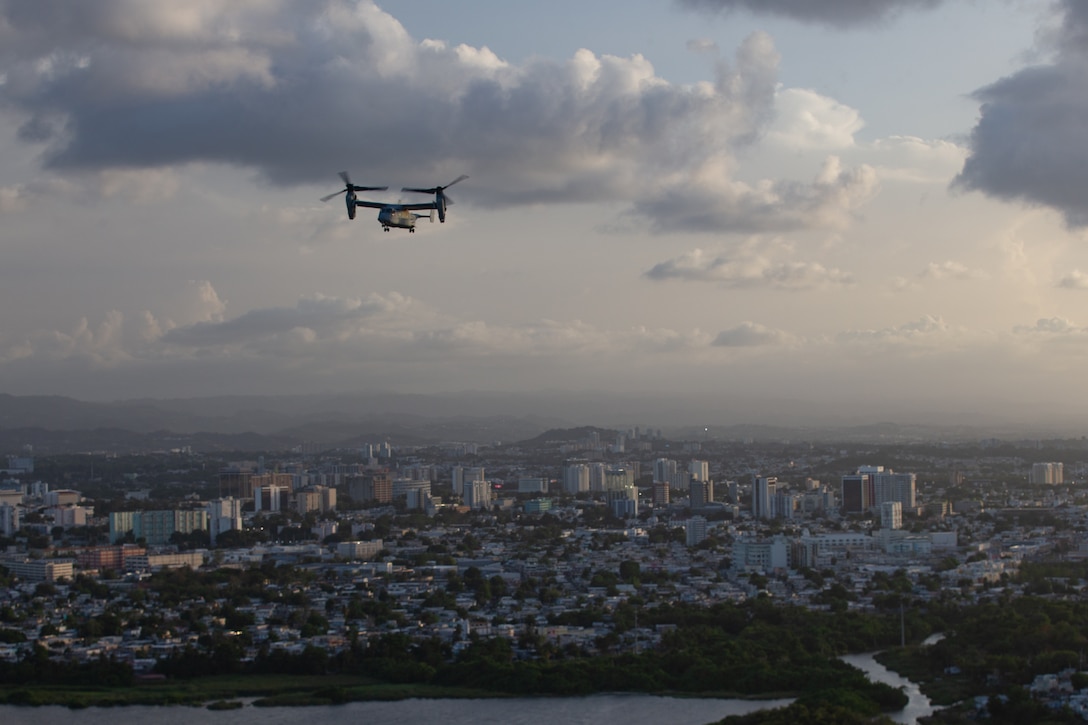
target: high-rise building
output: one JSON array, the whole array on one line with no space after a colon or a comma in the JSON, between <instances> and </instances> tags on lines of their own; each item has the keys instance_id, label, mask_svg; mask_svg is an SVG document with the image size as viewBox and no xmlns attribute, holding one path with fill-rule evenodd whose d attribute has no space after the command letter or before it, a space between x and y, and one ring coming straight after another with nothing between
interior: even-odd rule
<instances>
[{"instance_id":1,"label":"high-rise building","mask_svg":"<svg viewBox=\"0 0 1088 725\"><path fill-rule=\"evenodd\" d=\"M709 461L693 460L689 464L689 472L693 481L709 481Z\"/></svg>"},{"instance_id":2,"label":"high-rise building","mask_svg":"<svg viewBox=\"0 0 1088 725\"><path fill-rule=\"evenodd\" d=\"M653 480L672 483L678 470L678 465L675 460L664 458L659 458L654 461L653 468Z\"/></svg>"},{"instance_id":3,"label":"high-rise building","mask_svg":"<svg viewBox=\"0 0 1088 725\"><path fill-rule=\"evenodd\" d=\"M207 504L208 528L211 543L214 545L220 535L228 531L242 529L241 500L233 498L212 500Z\"/></svg>"},{"instance_id":4,"label":"high-rise building","mask_svg":"<svg viewBox=\"0 0 1088 725\"><path fill-rule=\"evenodd\" d=\"M466 506L473 509L485 509L490 508L491 502L491 486L487 481L481 480L465 481L465 486L463 498Z\"/></svg>"},{"instance_id":5,"label":"high-rise building","mask_svg":"<svg viewBox=\"0 0 1088 725\"><path fill-rule=\"evenodd\" d=\"M287 487L271 484L267 485L257 486L253 488L254 498L254 504L255 512L267 511L268 512L277 512L281 511L290 491Z\"/></svg>"},{"instance_id":6,"label":"high-rise building","mask_svg":"<svg viewBox=\"0 0 1088 725\"><path fill-rule=\"evenodd\" d=\"M902 504L898 501L885 501L881 506L881 524L883 529L902 529Z\"/></svg>"},{"instance_id":7,"label":"high-rise building","mask_svg":"<svg viewBox=\"0 0 1088 725\"><path fill-rule=\"evenodd\" d=\"M714 492L713 483L708 480L693 479L690 483L689 488L689 494L690 504L693 509L706 506L714 501Z\"/></svg>"},{"instance_id":8,"label":"high-rise building","mask_svg":"<svg viewBox=\"0 0 1088 725\"><path fill-rule=\"evenodd\" d=\"M576 494L590 491L590 467L583 463L573 463L564 467L563 472L563 482L562 487L564 492L570 494Z\"/></svg>"},{"instance_id":9,"label":"high-rise building","mask_svg":"<svg viewBox=\"0 0 1088 725\"><path fill-rule=\"evenodd\" d=\"M605 473L606 467L604 463L598 462L589 463L590 492L601 492L605 490Z\"/></svg>"},{"instance_id":10,"label":"high-rise building","mask_svg":"<svg viewBox=\"0 0 1088 725\"><path fill-rule=\"evenodd\" d=\"M225 468L220 470L218 478L220 496L239 498L252 498L252 481L253 473L249 471L244 471L237 468Z\"/></svg>"},{"instance_id":11,"label":"high-rise building","mask_svg":"<svg viewBox=\"0 0 1088 725\"><path fill-rule=\"evenodd\" d=\"M841 498L841 510L845 513L866 513L875 505L875 486L872 475L868 473L858 473L843 476L841 480L842 493Z\"/></svg>"},{"instance_id":12,"label":"high-rise building","mask_svg":"<svg viewBox=\"0 0 1088 725\"><path fill-rule=\"evenodd\" d=\"M755 477L752 492L752 509L753 517L757 519L771 519L775 517L775 507L777 487L777 477Z\"/></svg>"},{"instance_id":13,"label":"high-rise building","mask_svg":"<svg viewBox=\"0 0 1088 725\"><path fill-rule=\"evenodd\" d=\"M604 484L606 491L623 490L634 485L634 471L625 467L606 468L604 475L605 479Z\"/></svg>"},{"instance_id":14,"label":"high-rise building","mask_svg":"<svg viewBox=\"0 0 1088 725\"><path fill-rule=\"evenodd\" d=\"M707 521L704 517L696 515L691 517L685 524L685 528L686 542L687 546L695 546L705 540L707 535Z\"/></svg>"},{"instance_id":15,"label":"high-rise building","mask_svg":"<svg viewBox=\"0 0 1088 725\"><path fill-rule=\"evenodd\" d=\"M667 482L654 481L652 485L652 497L654 507L662 507L667 506L670 502L670 488Z\"/></svg>"},{"instance_id":16,"label":"high-rise building","mask_svg":"<svg viewBox=\"0 0 1088 725\"><path fill-rule=\"evenodd\" d=\"M1062 462L1041 462L1033 464L1029 478L1029 484L1047 485L1060 484L1064 483L1064 467Z\"/></svg>"},{"instance_id":17,"label":"high-rise building","mask_svg":"<svg viewBox=\"0 0 1088 725\"><path fill-rule=\"evenodd\" d=\"M0 534L11 539L21 526L21 507L17 505L13 505L6 503L0 503Z\"/></svg>"},{"instance_id":18,"label":"high-rise building","mask_svg":"<svg viewBox=\"0 0 1088 725\"><path fill-rule=\"evenodd\" d=\"M632 485L628 485L621 488L611 488L607 490L606 495L608 504L612 513L619 518L630 518L638 515L638 489Z\"/></svg>"},{"instance_id":19,"label":"high-rise building","mask_svg":"<svg viewBox=\"0 0 1088 725\"><path fill-rule=\"evenodd\" d=\"M393 502L393 480L391 474L387 471L372 471L360 476L353 476L348 479L348 494L353 500L363 502L389 503Z\"/></svg>"}]
</instances>

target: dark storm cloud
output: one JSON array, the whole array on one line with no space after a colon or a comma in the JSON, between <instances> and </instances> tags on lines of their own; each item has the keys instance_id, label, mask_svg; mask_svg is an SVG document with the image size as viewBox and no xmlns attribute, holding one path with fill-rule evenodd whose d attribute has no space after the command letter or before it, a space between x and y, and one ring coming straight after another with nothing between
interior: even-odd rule
<instances>
[{"instance_id":1,"label":"dark storm cloud","mask_svg":"<svg viewBox=\"0 0 1088 725\"><path fill-rule=\"evenodd\" d=\"M975 92L974 96L981 104L980 119L970 135L970 153L960 174L954 182L956 188L979 191L996 198L1052 207L1062 213L1069 225L1075 227L1088 225L1088 152L1088 45L1088 4L1067 0L1061 3L1062 23L1057 32L1045 37L1056 50L1052 64L1026 68Z\"/></svg>"},{"instance_id":2,"label":"dark storm cloud","mask_svg":"<svg viewBox=\"0 0 1088 725\"><path fill-rule=\"evenodd\" d=\"M837 26L857 26L875 23L907 10L934 8L944 0L677 0L682 5L691 9L724 12L742 10L756 14L782 16L805 22L820 23Z\"/></svg>"},{"instance_id":3,"label":"dark storm cloud","mask_svg":"<svg viewBox=\"0 0 1088 725\"><path fill-rule=\"evenodd\" d=\"M735 151L759 138L773 116L779 57L768 35L755 34L742 45L732 63L719 63L710 82L677 86L655 76L650 62L638 55L622 58L580 51L567 61L538 59L516 68L485 49L412 39L395 19L370 1L276 2L134 3L121 0L75 3L52 0L0 0L0 106L24 117L20 140L41 144L45 165L57 171L163 167L201 161L253 168L270 182L287 185L328 179L335 191L335 172L347 167L359 183L402 183L419 186L445 182L460 173L471 173L473 201L505 206L547 202L632 202L661 227L706 230L782 229L823 223L839 214L840 192L825 185L785 184L773 199L734 184L732 193L700 202L700 217L675 212L694 174L703 173L707 158L719 161L712 184L730 186ZM791 209L798 200L806 209L800 216Z\"/></svg>"}]
</instances>

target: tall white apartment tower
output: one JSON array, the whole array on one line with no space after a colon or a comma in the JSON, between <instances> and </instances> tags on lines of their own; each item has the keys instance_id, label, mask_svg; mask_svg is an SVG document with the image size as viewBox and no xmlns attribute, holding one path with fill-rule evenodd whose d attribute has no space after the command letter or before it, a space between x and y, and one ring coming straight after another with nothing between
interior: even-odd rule
<instances>
[{"instance_id":1,"label":"tall white apartment tower","mask_svg":"<svg viewBox=\"0 0 1088 725\"><path fill-rule=\"evenodd\" d=\"M881 506L881 524L883 529L902 529L902 504L898 501L885 501Z\"/></svg>"},{"instance_id":2,"label":"tall white apartment tower","mask_svg":"<svg viewBox=\"0 0 1088 725\"><path fill-rule=\"evenodd\" d=\"M563 470L563 483L562 488L565 493L574 494L590 491L590 470L588 465L580 463L567 465Z\"/></svg>"},{"instance_id":3,"label":"tall white apartment tower","mask_svg":"<svg viewBox=\"0 0 1088 725\"><path fill-rule=\"evenodd\" d=\"M219 535L227 531L242 529L242 500L233 498L226 498L209 501L207 505L209 535L211 543L214 545Z\"/></svg>"},{"instance_id":4,"label":"tall white apartment tower","mask_svg":"<svg viewBox=\"0 0 1088 725\"><path fill-rule=\"evenodd\" d=\"M464 498L465 505L473 509L485 509L490 508L491 502L491 488L489 482L482 480L465 481Z\"/></svg>"},{"instance_id":5,"label":"tall white apartment tower","mask_svg":"<svg viewBox=\"0 0 1088 725\"><path fill-rule=\"evenodd\" d=\"M1064 483L1064 467L1062 462L1042 462L1033 464L1029 478L1029 483L1036 484L1059 484Z\"/></svg>"}]
</instances>

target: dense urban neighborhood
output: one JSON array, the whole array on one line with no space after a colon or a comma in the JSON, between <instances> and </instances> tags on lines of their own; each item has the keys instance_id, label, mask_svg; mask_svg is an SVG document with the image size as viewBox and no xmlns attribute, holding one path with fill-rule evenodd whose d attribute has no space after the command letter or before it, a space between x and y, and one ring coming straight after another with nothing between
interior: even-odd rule
<instances>
[{"instance_id":1,"label":"dense urban neighborhood","mask_svg":"<svg viewBox=\"0 0 1088 725\"><path fill-rule=\"evenodd\" d=\"M13 683L31 673L96 671L150 683L233 671L321 674L359 670L390 682L422 682L529 693L584 693L595 689L740 693L804 692L796 673L814 666L807 658L897 648L925 665L934 692L954 684L948 702L997 717L1030 706L1063 718L1088 711L1087 676L1081 674L1088 627L1074 618L1053 642L1061 615L1028 613L1031 607L1080 607L1088 573L1088 444L1084 440L829 444L785 440L670 440L655 430L553 429L537 438L516 443L401 446L384 441L348 449L306 448L236 454L168 450L116 455L106 451L48 456L22 449L9 457L0 487L0 661ZM953 645L990 607L1026 607L1024 617L1049 616L1026 664L1007 653ZM646 654L696 656L692 627L721 628L740 639L715 643L728 662L645 671ZM565 667L611 662L611 675ZM1028 692L1024 703L1009 703L1004 691Z\"/></svg>"}]
</instances>

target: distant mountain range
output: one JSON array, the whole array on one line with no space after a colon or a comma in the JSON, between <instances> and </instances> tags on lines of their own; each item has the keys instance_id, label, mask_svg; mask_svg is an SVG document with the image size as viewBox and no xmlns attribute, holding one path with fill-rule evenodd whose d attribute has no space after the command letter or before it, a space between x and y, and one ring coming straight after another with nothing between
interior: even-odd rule
<instances>
[{"instance_id":1,"label":"distant mountain range","mask_svg":"<svg viewBox=\"0 0 1088 725\"><path fill-rule=\"evenodd\" d=\"M107 450L122 452L190 447L196 450L284 450L307 442L332 448L387 441L399 445L426 445L457 442L480 443L526 441L553 429L595 426L605 430L654 429L673 439L846 440L881 442L977 439L987 437L1045 437L1051 432L944 425L875 423L825 415L814 408L790 401L756 401L724 403L705 399L696 401L665 397L566 393L540 394L461 393L440 395L366 394L290 396L231 396L183 399L141 399L94 403L58 396L21 396L0 394L0 454L15 454L30 444L38 453ZM769 425L766 419L791 422ZM747 414L753 422L737 420Z\"/></svg>"}]
</instances>

